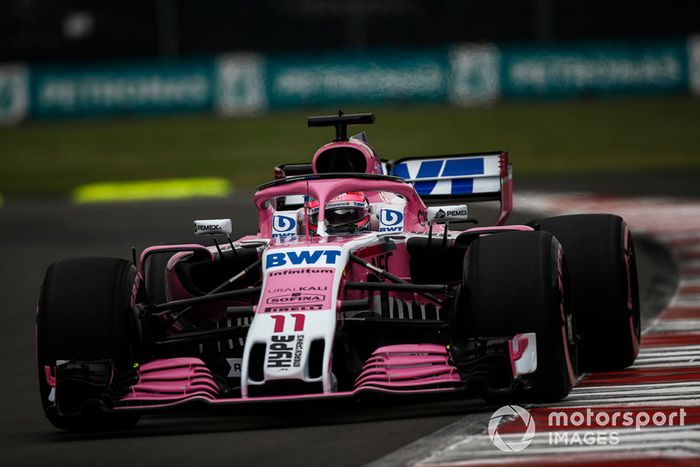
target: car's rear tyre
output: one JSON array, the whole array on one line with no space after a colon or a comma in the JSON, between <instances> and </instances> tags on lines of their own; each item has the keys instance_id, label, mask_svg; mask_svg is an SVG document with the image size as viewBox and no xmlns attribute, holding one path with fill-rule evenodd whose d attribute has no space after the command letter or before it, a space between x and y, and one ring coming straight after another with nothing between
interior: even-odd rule
<instances>
[{"instance_id":1,"label":"car's rear tyre","mask_svg":"<svg viewBox=\"0 0 700 467\"><path fill-rule=\"evenodd\" d=\"M621 217L607 214L557 216L533 222L541 230L552 233L562 244L567 258L568 271L571 283L571 293L578 334L580 338L579 348L580 368L585 371L608 371L624 369L633 363L639 353L640 329L640 311L636 261L630 229Z\"/></svg>"},{"instance_id":2,"label":"car's rear tyre","mask_svg":"<svg viewBox=\"0 0 700 467\"><path fill-rule=\"evenodd\" d=\"M135 269L129 261L111 258L79 258L54 263L48 268L41 288L37 311L37 356L41 400L47 417L56 427L69 430L117 429L133 426L139 420L139 415L131 413L125 414L106 413L100 410L86 410L76 414L63 414L57 405L49 400L51 390L45 374L45 367L54 368L57 360L93 361L110 359L117 371L125 371L129 368L133 351L132 326L133 318L131 314L132 296L135 278Z\"/></svg>"},{"instance_id":3,"label":"car's rear tyre","mask_svg":"<svg viewBox=\"0 0 700 467\"><path fill-rule=\"evenodd\" d=\"M508 232L479 238L472 242L465 257L463 296L466 307L466 332L468 337L511 337L521 333L536 333L537 368L533 374L526 376L530 387L504 397L510 401L522 400L540 402L559 401L570 392L576 378L576 346L569 330L572 326L565 292L562 248L551 234L544 232Z\"/></svg>"}]
</instances>

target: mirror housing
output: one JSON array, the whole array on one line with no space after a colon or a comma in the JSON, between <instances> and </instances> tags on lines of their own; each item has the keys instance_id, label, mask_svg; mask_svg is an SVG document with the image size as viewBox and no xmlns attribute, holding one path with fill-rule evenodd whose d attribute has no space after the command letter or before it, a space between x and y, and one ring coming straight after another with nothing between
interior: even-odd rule
<instances>
[{"instance_id":1,"label":"mirror housing","mask_svg":"<svg viewBox=\"0 0 700 467\"><path fill-rule=\"evenodd\" d=\"M194 235L214 235L218 234L229 235L232 233L232 224L231 219L210 219L206 220L194 220Z\"/></svg>"},{"instance_id":2,"label":"mirror housing","mask_svg":"<svg viewBox=\"0 0 700 467\"><path fill-rule=\"evenodd\" d=\"M433 224L439 224L449 222L465 222L470 221L468 207L466 204L455 205L433 206L427 208L427 221Z\"/></svg>"}]
</instances>

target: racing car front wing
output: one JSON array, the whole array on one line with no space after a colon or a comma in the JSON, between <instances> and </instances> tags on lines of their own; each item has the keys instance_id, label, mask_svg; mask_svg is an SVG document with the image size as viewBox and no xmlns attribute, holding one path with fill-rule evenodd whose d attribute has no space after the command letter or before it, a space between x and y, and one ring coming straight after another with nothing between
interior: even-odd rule
<instances>
[{"instance_id":1,"label":"racing car front wing","mask_svg":"<svg viewBox=\"0 0 700 467\"><path fill-rule=\"evenodd\" d=\"M60 387L70 385L72 389L81 388L80 394L93 391L87 401L103 410L127 410L148 411L176 407L198 402L213 406L224 405L303 400L322 398L352 398L367 394L431 394L458 393L486 387L488 393L497 393L527 387L527 375L535 371L537 358L536 338L534 334L520 334L510 339L480 339L469 342L466 348L455 349L435 344L408 344L384 346L376 349L366 361L351 390L343 391L245 397L234 391L226 390L203 361L193 357L159 359L137 366L131 375L115 375L111 361L79 362L61 362L53 376L47 366L46 377L51 386L60 390L55 392L58 410L69 415L84 409L61 397ZM483 373L498 372L502 377L503 365L509 365L512 372L504 387L493 387Z\"/></svg>"}]
</instances>

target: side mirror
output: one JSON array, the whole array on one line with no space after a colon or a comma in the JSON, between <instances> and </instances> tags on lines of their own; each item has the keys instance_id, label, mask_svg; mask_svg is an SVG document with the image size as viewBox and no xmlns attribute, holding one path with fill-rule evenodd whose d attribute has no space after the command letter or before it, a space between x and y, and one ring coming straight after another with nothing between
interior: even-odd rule
<instances>
[{"instance_id":1,"label":"side mirror","mask_svg":"<svg viewBox=\"0 0 700 467\"><path fill-rule=\"evenodd\" d=\"M232 233L232 224L231 219L211 219L207 220L194 220L194 235L209 235L224 234L228 236Z\"/></svg>"},{"instance_id":2,"label":"side mirror","mask_svg":"<svg viewBox=\"0 0 700 467\"><path fill-rule=\"evenodd\" d=\"M465 203L460 205L454 205L436 206L428 207L427 212L427 221L432 224L437 224L449 222L465 222L470 221L468 207Z\"/></svg>"}]
</instances>

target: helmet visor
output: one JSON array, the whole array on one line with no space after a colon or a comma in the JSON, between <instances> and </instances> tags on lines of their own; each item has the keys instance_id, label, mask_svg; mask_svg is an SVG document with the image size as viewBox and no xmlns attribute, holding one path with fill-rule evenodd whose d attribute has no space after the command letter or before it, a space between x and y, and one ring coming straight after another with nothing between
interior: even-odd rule
<instances>
[{"instance_id":1,"label":"helmet visor","mask_svg":"<svg viewBox=\"0 0 700 467\"><path fill-rule=\"evenodd\" d=\"M348 206L340 207L326 209L325 216L326 223L330 225L341 225L357 223L365 219L368 215L367 209L362 207Z\"/></svg>"}]
</instances>

